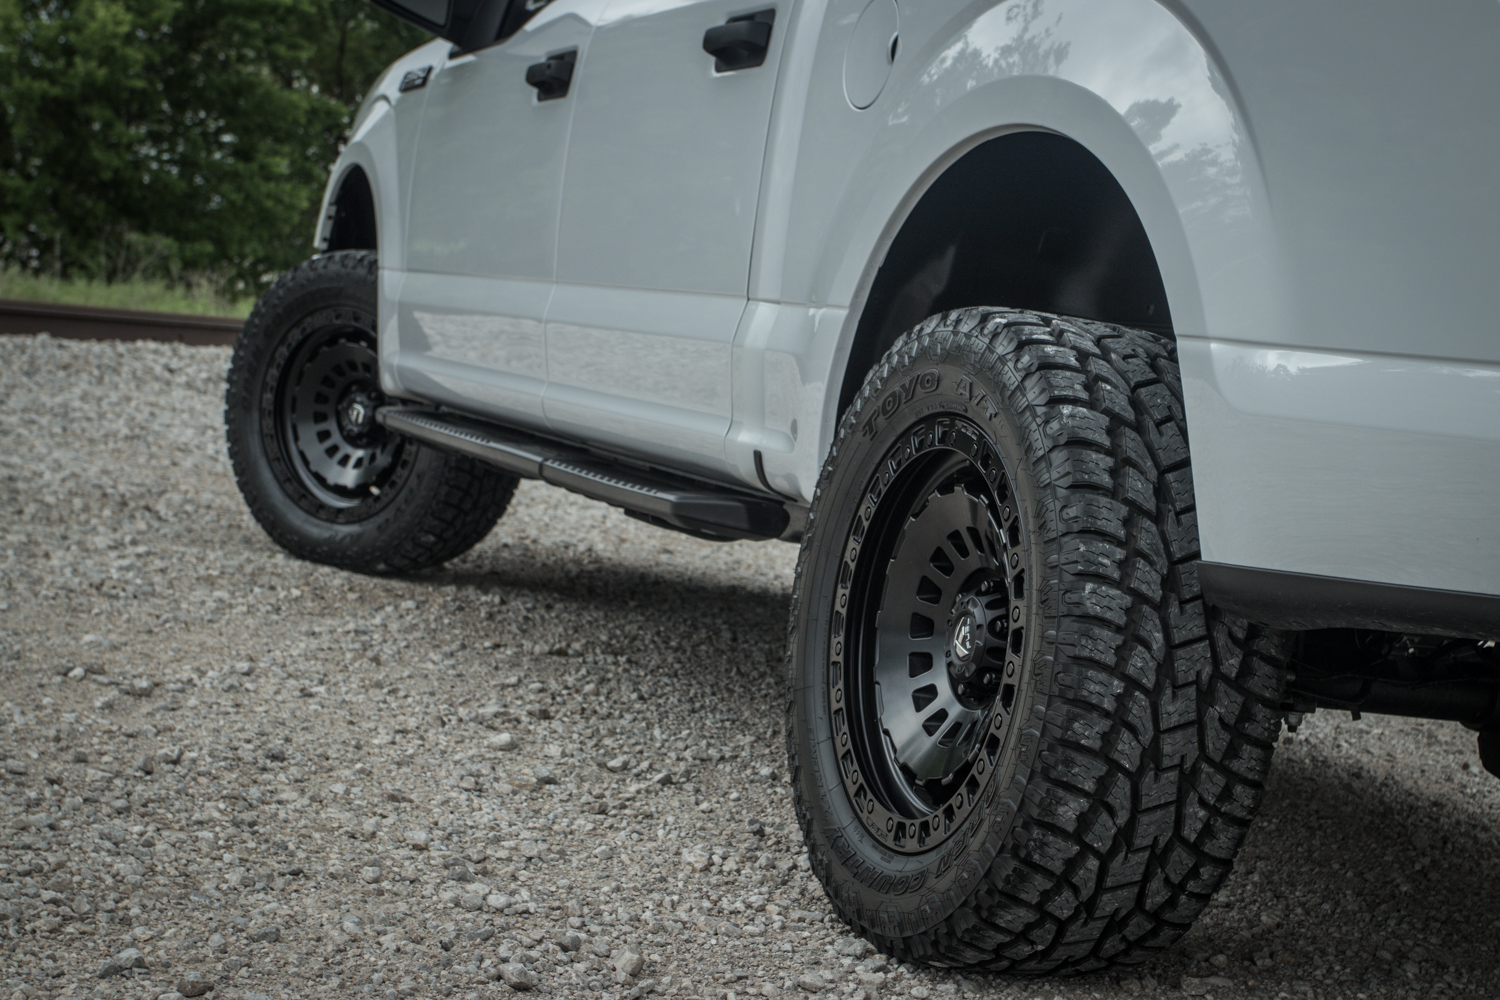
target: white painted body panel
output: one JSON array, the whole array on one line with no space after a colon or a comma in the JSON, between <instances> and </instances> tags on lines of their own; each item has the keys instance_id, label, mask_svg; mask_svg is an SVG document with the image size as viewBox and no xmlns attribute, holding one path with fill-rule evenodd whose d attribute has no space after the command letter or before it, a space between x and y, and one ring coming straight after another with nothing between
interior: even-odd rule
<instances>
[{"instance_id":1,"label":"white painted body panel","mask_svg":"<svg viewBox=\"0 0 1500 1000\"><path fill-rule=\"evenodd\" d=\"M543 324L553 288L551 281L469 276L409 270L401 275L401 292L388 308L395 314L402 391L416 398L462 407L497 417L539 426L543 423L541 400L547 373Z\"/></svg>"},{"instance_id":2,"label":"white painted body panel","mask_svg":"<svg viewBox=\"0 0 1500 1000\"><path fill-rule=\"evenodd\" d=\"M558 280L565 283L745 296L762 161L775 85L780 33L773 26L772 47L764 66L716 74L713 57L702 50L703 33L735 14L777 7L776 3L739 0L609 0L591 44L589 66L579 73L571 99L575 109L559 243Z\"/></svg>"},{"instance_id":3,"label":"white painted body panel","mask_svg":"<svg viewBox=\"0 0 1500 1000\"><path fill-rule=\"evenodd\" d=\"M746 303L744 297L559 284L547 324L548 365L553 375L546 388L545 411L551 430L628 453L641 454L684 470L724 475L724 437L730 421L731 341Z\"/></svg>"},{"instance_id":4,"label":"white painted body panel","mask_svg":"<svg viewBox=\"0 0 1500 1000\"><path fill-rule=\"evenodd\" d=\"M581 61L574 93L599 95L606 113L574 125L561 204L558 268L544 318L544 414L555 430L755 486L755 452L775 490L807 500L835 430L842 372L872 278L907 213L942 170L982 141L1015 130L1050 130L1080 142L1111 171L1141 218L1161 271L1180 348L1205 558L1227 564L1500 595L1500 533L1488 524L1500 492L1500 327L1490 289L1500 268L1500 105L1500 4L1484 0L1419 5L1343 0L1163 0L897 0L900 47L867 109L850 103L850 67L862 102L878 76L858 26L871 0L791 0L778 5L772 60L759 71L776 86L764 124L757 96L735 124L763 137L764 158L666 137L660 92L636 108ZM400 196L402 130L353 141L337 168L366 161L382 212ZM408 267L381 222L384 328L408 329L400 273ZM629 189L651 211L632 217L611 185L654 165L691 182ZM716 12L693 31L758 6L610 0L662 12L662 26L696 6ZM706 197L729 236L704 251L687 206ZM698 40L676 26L657 37L664 60L682 57ZM635 73L651 48L639 37L622 47L621 74ZM732 198L711 196L726 163L735 173ZM478 348L461 348L451 365L484 364ZM404 366L383 365L387 385L404 389ZM537 289L515 287L515 301L536 302ZM593 225L600 240L569 243Z\"/></svg>"},{"instance_id":5,"label":"white painted body panel","mask_svg":"<svg viewBox=\"0 0 1500 1000\"><path fill-rule=\"evenodd\" d=\"M406 230L406 276L397 308L401 380L404 390L431 401L472 408L489 416L541 426L544 422L541 400L547 376L543 329L556 271L558 224L573 105L569 100L540 101L525 81L526 67L562 50L578 49L578 65L584 63L601 0L577 0L543 12L506 43L450 59L428 84Z\"/></svg>"},{"instance_id":6,"label":"white painted body panel","mask_svg":"<svg viewBox=\"0 0 1500 1000\"><path fill-rule=\"evenodd\" d=\"M731 345L745 305L762 161L775 89L780 32L773 27L771 48L763 66L719 74L702 45L704 32L735 15L776 7L776 3L738 0L609 0L590 46L590 62L578 81L559 238L557 289L548 318L549 381L543 410L552 429L697 472L725 475L724 441L731 417Z\"/></svg>"},{"instance_id":7,"label":"white painted body panel","mask_svg":"<svg viewBox=\"0 0 1500 1000\"><path fill-rule=\"evenodd\" d=\"M1496 593L1497 523L1500 499L1500 365L1450 362L1396 355L1312 351L1182 337L1179 352L1188 407L1203 554L1207 560L1300 573L1476 593Z\"/></svg>"}]
</instances>

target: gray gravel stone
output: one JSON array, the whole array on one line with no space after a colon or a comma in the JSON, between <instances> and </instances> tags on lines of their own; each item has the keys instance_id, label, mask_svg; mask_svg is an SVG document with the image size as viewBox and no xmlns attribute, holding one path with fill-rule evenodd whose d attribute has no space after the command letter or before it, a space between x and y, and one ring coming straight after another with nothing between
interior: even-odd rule
<instances>
[{"instance_id":1,"label":"gray gravel stone","mask_svg":"<svg viewBox=\"0 0 1500 1000\"><path fill-rule=\"evenodd\" d=\"M814 993L821 992L827 984L821 974L815 971L808 971L798 976L796 980L797 987L807 992Z\"/></svg>"},{"instance_id":2,"label":"gray gravel stone","mask_svg":"<svg viewBox=\"0 0 1500 1000\"><path fill-rule=\"evenodd\" d=\"M144 955L139 948L130 947L122 950L104 961L100 966L96 974L101 979L115 976L136 968L146 968L146 961Z\"/></svg>"},{"instance_id":3,"label":"gray gravel stone","mask_svg":"<svg viewBox=\"0 0 1500 1000\"><path fill-rule=\"evenodd\" d=\"M1181 989L1187 996L1203 996L1213 994L1223 994L1234 989L1235 984L1228 978L1221 976L1210 976L1198 978L1184 976L1181 982Z\"/></svg>"},{"instance_id":4,"label":"gray gravel stone","mask_svg":"<svg viewBox=\"0 0 1500 1000\"><path fill-rule=\"evenodd\" d=\"M113 956L103 960L96 973L97 977L102 979L118 975L128 970L129 966L123 964L120 960Z\"/></svg>"},{"instance_id":5,"label":"gray gravel stone","mask_svg":"<svg viewBox=\"0 0 1500 1000\"><path fill-rule=\"evenodd\" d=\"M511 962L499 965L500 976L503 982L508 986L517 991L529 991L537 985L537 977L521 963Z\"/></svg>"},{"instance_id":6,"label":"gray gravel stone","mask_svg":"<svg viewBox=\"0 0 1500 1000\"><path fill-rule=\"evenodd\" d=\"M176 984L176 991L184 997L190 998L201 996L214 989L214 983L200 974L189 973L178 980Z\"/></svg>"},{"instance_id":7,"label":"gray gravel stone","mask_svg":"<svg viewBox=\"0 0 1500 1000\"><path fill-rule=\"evenodd\" d=\"M614 966L616 970L632 978L640 974L645 965L645 957L633 947L626 947L621 954L614 959Z\"/></svg>"}]
</instances>

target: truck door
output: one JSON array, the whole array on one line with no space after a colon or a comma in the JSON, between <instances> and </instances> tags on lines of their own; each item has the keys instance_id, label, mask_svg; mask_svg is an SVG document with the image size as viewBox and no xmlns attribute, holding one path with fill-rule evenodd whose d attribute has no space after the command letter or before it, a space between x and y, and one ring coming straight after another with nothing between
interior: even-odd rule
<instances>
[{"instance_id":1,"label":"truck door","mask_svg":"<svg viewBox=\"0 0 1500 1000\"><path fill-rule=\"evenodd\" d=\"M680 467L721 472L729 420L731 341L744 310L761 171L789 0L609 0L590 42L589 63L580 69L566 168L558 241L557 286L546 322L548 381L543 409L550 428L639 452Z\"/></svg>"},{"instance_id":2,"label":"truck door","mask_svg":"<svg viewBox=\"0 0 1500 1000\"><path fill-rule=\"evenodd\" d=\"M414 160L404 273L392 276L399 340L397 371L401 390L431 401L457 405L523 424L542 425L541 397L546 375L542 325L553 284L558 214L569 125L574 104L570 76L581 64L602 0L554 0L505 41L451 58L431 80ZM512 0L537 8L535 0Z\"/></svg>"}]
</instances>

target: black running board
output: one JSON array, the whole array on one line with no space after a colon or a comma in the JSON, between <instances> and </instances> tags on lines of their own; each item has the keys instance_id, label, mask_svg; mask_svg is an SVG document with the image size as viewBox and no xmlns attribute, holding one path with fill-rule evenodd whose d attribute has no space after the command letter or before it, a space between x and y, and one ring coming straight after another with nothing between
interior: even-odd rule
<instances>
[{"instance_id":1,"label":"black running board","mask_svg":"<svg viewBox=\"0 0 1500 1000\"><path fill-rule=\"evenodd\" d=\"M424 408L389 406L376 411L379 422L392 431L442 449L468 455L519 477L541 480L621 508L649 521L716 539L768 539L780 537L787 529L790 516L784 504L776 499L700 483L663 472L637 468L518 431L471 418Z\"/></svg>"}]
</instances>

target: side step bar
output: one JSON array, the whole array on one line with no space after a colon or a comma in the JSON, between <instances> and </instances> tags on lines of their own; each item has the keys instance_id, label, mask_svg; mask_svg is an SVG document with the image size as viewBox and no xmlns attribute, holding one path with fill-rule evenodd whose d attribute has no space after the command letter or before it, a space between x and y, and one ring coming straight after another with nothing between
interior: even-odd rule
<instances>
[{"instance_id":1,"label":"side step bar","mask_svg":"<svg viewBox=\"0 0 1500 1000\"><path fill-rule=\"evenodd\" d=\"M727 488L718 488L653 470L640 469L518 431L470 418L418 407L387 406L377 410L376 419L389 430L442 449L469 455L519 477L541 480L624 509L627 513L690 533L722 540L779 538L787 528L790 514L780 500Z\"/></svg>"}]
</instances>

